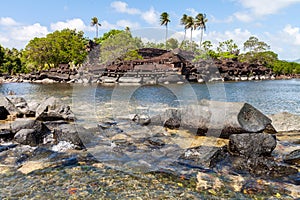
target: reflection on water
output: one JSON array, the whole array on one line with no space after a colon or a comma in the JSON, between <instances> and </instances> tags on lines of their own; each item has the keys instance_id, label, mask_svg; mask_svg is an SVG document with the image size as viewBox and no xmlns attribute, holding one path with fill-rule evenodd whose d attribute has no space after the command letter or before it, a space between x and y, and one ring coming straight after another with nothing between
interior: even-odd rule
<instances>
[{"instance_id":1,"label":"reflection on water","mask_svg":"<svg viewBox=\"0 0 300 200\"><path fill-rule=\"evenodd\" d=\"M0 91L3 95L7 95L9 91L13 91L18 95L25 97L26 99L41 100L45 97L54 96L62 98L69 104L75 101L76 103L81 102L89 103L92 107L104 105L111 109L112 105L117 102L124 109L131 106L155 106L160 104L166 106L177 106L192 103L202 99L209 99L225 101L248 102L259 109L266 114L276 113L285 111L296 114L300 114L300 80L278 80L276 81L242 82L224 83L201 84L163 85L130 86L100 85L81 85L59 84L41 84L19 83L0 84Z\"/></svg>"}]
</instances>

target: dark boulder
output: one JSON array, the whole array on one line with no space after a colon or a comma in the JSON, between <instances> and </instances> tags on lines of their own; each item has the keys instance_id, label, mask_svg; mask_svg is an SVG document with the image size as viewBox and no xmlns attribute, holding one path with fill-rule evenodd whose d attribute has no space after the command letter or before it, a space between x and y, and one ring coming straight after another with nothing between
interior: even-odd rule
<instances>
[{"instance_id":1,"label":"dark boulder","mask_svg":"<svg viewBox=\"0 0 300 200\"><path fill-rule=\"evenodd\" d=\"M14 135L10 130L0 130L0 139L2 139L6 141L6 140L10 140L13 139Z\"/></svg>"},{"instance_id":2,"label":"dark boulder","mask_svg":"<svg viewBox=\"0 0 300 200\"><path fill-rule=\"evenodd\" d=\"M14 140L20 144L33 146L37 146L39 144L43 141L43 137L40 138L38 132L34 129L22 129L16 133L14 137Z\"/></svg>"},{"instance_id":3,"label":"dark boulder","mask_svg":"<svg viewBox=\"0 0 300 200\"><path fill-rule=\"evenodd\" d=\"M0 120L4 120L7 119L7 118L9 114L9 112L7 110L4 106L0 106Z\"/></svg>"},{"instance_id":4,"label":"dark boulder","mask_svg":"<svg viewBox=\"0 0 300 200\"><path fill-rule=\"evenodd\" d=\"M286 155L285 154L284 161L286 163L299 165L300 167L300 149L296 149L298 150L295 150Z\"/></svg>"},{"instance_id":5,"label":"dark boulder","mask_svg":"<svg viewBox=\"0 0 300 200\"><path fill-rule=\"evenodd\" d=\"M204 146L200 146L198 147L190 148L185 151L179 158L179 162L180 162L186 165L193 166L201 167L205 167L207 168L212 167L224 156L225 152L224 147Z\"/></svg>"},{"instance_id":6,"label":"dark boulder","mask_svg":"<svg viewBox=\"0 0 300 200\"><path fill-rule=\"evenodd\" d=\"M86 129L80 126L77 126L73 124L62 124L57 127L54 130L53 136L56 143L63 141L69 142L77 146L78 149L84 149L86 144L88 144L92 142L94 138L92 133L91 133Z\"/></svg>"},{"instance_id":7,"label":"dark boulder","mask_svg":"<svg viewBox=\"0 0 300 200\"><path fill-rule=\"evenodd\" d=\"M246 133L242 134L236 134L230 135L229 140L229 149L231 153L244 156L246 157L261 156L270 156L273 150L275 149L276 145L276 138L274 135L262 133L250 134L252 133Z\"/></svg>"},{"instance_id":8,"label":"dark boulder","mask_svg":"<svg viewBox=\"0 0 300 200\"><path fill-rule=\"evenodd\" d=\"M176 128L180 125L181 128L189 129L199 134L210 136L228 138L230 134L253 133L263 132L268 126L268 132L275 133L274 127L272 130L271 120L254 107L246 103L230 102L222 102L203 100L197 105L189 105L179 109L170 109L161 114L158 115L151 118L151 123L154 124L164 125L171 128Z\"/></svg>"},{"instance_id":9,"label":"dark boulder","mask_svg":"<svg viewBox=\"0 0 300 200\"><path fill-rule=\"evenodd\" d=\"M33 146L43 143L44 138L49 134L50 134L50 131L42 122L32 119L21 118L16 120L11 124L11 132L16 135L14 135L14 139L18 142L22 144L25 144Z\"/></svg>"},{"instance_id":10,"label":"dark boulder","mask_svg":"<svg viewBox=\"0 0 300 200\"><path fill-rule=\"evenodd\" d=\"M50 97L42 102L37 108L36 112L36 116L37 120L46 121L66 120L72 121L76 118L75 117L69 106L64 105L60 100L53 97Z\"/></svg>"}]
</instances>

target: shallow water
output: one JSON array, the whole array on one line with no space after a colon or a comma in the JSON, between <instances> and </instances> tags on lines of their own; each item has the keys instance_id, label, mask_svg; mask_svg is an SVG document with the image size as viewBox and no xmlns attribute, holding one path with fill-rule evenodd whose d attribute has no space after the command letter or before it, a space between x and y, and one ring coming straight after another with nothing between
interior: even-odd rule
<instances>
[{"instance_id":1,"label":"shallow water","mask_svg":"<svg viewBox=\"0 0 300 200\"><path fill-rule=\"evenodd\" d=\"M174 106L183 105L195 102L202 99L208 99L224 101L243 102L248 102L266 114L272 114L285 111L296 114L300 114L300 79L295 79L291 80L254 81L241 82L219 83L200 84L194 83L189 84L151 85L142 86L140 85L84 85L58 84L44 84L16 83L0 84L0 93L7 95L9 91L13 91L17 95L23 96L27 99L41 100L45 97L54 96L63 98L70 103L82 100L94 105L100 105L116 102L124 106L128 105L141 106L158 106L156 105Z\"/></svg>"},{"instance_id":2,"label":"shallow water","mask_svg":"<svg viewBox=\"0 0 300 200\"><path fill-rule=\"evenodd\" d=\"M18 96L23 96L26 100L39 102L46 97L55 96L61 98L65 103L70 104L78 119L77 123L89 128L95 127L102 119L126 117L135 113L152 115L168 107L176 107L196 103L202 99L208 99L224 101L248 102L266 114L272 114L284 111L300 115L300 80L277 80L275 81L239 82L226 83L166 85L85 85L12 83L0 85L0 93L7 95L11 90ZM233 186L226 185L219 190L215 189L206 189L196 190L195 180L190 180L180 176L170 176L170 174L151 174L151 170L143 170L143 174L138 171L147 163L138 163L134 161L151 161L146 158L139 158L148 152L139 152L141 153L132 155L134 159L127 159L125 163L131 170L125 169L125 164L117 164L95 167L79 159L79 163L69 166L64 166L37 170L27 175L22 174L13 170L0 174L1 187L0 198L25 199L44 199L67 198L73 199L87 198L114 199L118 198L127 199L217 199L221 197L225 199L250 199L254 197L275 197L282 194L282 198L292 199L291 196L284 196L284 188L291 185L281 185L281 181L268 183L262 186L256 184L256 178L248 177L247 183L250 189L254 188L259 190L249 194L247 188L236 193ZM150 154L155 155L161 163L154 161L163 166L172 161L173 157L161 156L159 151L154 151ZM115 162L121 162L124 158L110 158L120 154L100 154L97 158L109 159ZM151 135L149 129L131 129L127 127L135 138L142 133ZM226 184L228 174L224 180L222 174L212 174L205 172L211 178L219 177ZM180 137L173 141L183 141ZM160 160L167 157L168 161ZM193 143L189 141L184 140L184 142ZM111 167L118 165L118 168ZM123 128L128 125L125 123ZM188 146L191 144L183 144Z\"/></svg>"}]
</instances>

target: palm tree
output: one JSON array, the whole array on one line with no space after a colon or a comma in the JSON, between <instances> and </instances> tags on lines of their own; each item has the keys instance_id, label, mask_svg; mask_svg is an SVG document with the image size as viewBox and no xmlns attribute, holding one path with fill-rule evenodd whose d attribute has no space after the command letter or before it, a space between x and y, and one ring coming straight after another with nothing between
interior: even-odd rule
<instances>
[{"instance_id":1,"label":"palm tree","mask_svg":"<svg viewBox=\"0 0 300 200\"><path fill-rule=\"evenodd\" d=\"M185 41L186 37L186 32L187 28L186 23L187 25L187 20L188 16L185 14L184 13L180 21L181 26L182 25L184 25L184 29L185 33L184 32L184 37L183 41L181 45L182 46Z\"/></svg>"},{"instance_id":2,"label":"palm tree","mask_svg":"<svg viewBox=\"0 0 300 200\"><path fill-rule=\"evenodd\" d=\"M96 26L96 38L98 38L98 27L102 25L100 24L97 17L93 17L91 20L91 26Z\"/></svg>"},{"instance_id":3,"label":"palm tree","mask_svg":"<svg viewBox=\"0 0 300 200\"><path fill-rule=\"evenodd\" d=\"M209 20L207 19L205 14L200 13L196 16L195 21L195 29L197 28L201 30L200 41L200 48L201 48L203 36L203 33L206 29L206 22Z\"/></svg>"},{"instance_id":4,"label":"palm tree","mask_svg":"<svg viewBox=\"0 0 300 200\"><path fill-rule=\"evenodd\" d=\"M189 28L191 29L190 44L191 52L192 50L192 32L194 28L195 22L193 17L192 16L188 16L186 20L186 29L190 29Z\"/></svg>"},{"instance_id":5,"label":"palm tree","mask_svg":"<svg viewBox=\"0 0 300 200\"><path fill-rule=\"evenodd\" d=\"M166 38L165 47L167 50L167 44L168 32L168 28L167 26L170 21L169 16L170 15L166 12L164 12L160 15L160 19L161 25L165 25L166 27Z\"/></svg>"}]
</instances>

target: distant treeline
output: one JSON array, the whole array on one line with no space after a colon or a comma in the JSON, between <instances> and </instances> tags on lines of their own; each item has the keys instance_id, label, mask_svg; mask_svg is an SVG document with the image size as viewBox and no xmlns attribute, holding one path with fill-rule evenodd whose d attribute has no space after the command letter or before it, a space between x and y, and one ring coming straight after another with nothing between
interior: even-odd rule
<instances>
[{"instance_id":1,"label":"distant treeline","mask_svg":"<svg viewBox=\"0 0 300 200\"><path fill-rule=\"evenodd\" d=\"M218 46L214 46L210 41L204 41L200 46L191 40L178 41L177 39L173 38L168 39L165 44L151 42L143 43L140 37L132 37L129 27L124 30L111 30L99 38L94 38L94 42L101 45L100 61L104 63L110 61L121 59L129 60L138 59L144 59L137 53L137 49L145 47L160 48L166 48L169 50L180 48L184 50L191 50L195 52L196 56L195 60L204 59L235 59L241 62L258 63L270 68L278 75L283 74L287 75L292 74L300 74L300 64L298 63L279 60L277 54L269 50L271 48L266 43L253 36L244 42L243 53L235 42L231 39L219 43ZM44 37L40 38L35 38L29 41L25 48L21 50L4 48L0 44L0 73L14 74L23 73L27 73L33 71L57 67L61 64L68 64L73 67L80 66L85 60L90 49L89 43L89 39L84 37L84 32L75 30L66 29L53 32Z\"/></svg>"}]
</instances>

